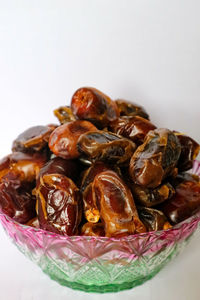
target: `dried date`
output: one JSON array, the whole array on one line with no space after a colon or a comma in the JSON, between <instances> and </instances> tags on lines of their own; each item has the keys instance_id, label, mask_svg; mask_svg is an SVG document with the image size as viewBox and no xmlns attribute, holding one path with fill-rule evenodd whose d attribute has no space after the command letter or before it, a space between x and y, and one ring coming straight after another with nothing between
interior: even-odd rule
<instances>
[{"instance_id":1,"label":"dried date","mask_svg":"<svg viewBox=\"0 0 200 300\"><path fill-rule=\"evenodd\" d=\"M139 116L121 116L116 120L110 123L109 126L110 130L115 133L130 139L137 144L142 144L147 133L151 130L152 130L156 129L156 125L155 127L151 122L146 119Z\"/></svg>"},{"instance_id":2,"label":"dried date","mask_svg":"<svg viewBox=\"0 0 200 300\"><path fill-rule=\"evenodd\" d=\"M81 220L82 210L81 205L80 194L79 190L76 186L72 180L63 175L59 174L45 174L42 176L40 176L40 183L37 187L36 191L36 195L38 203L38 217L40 225L40 228L63 235L73 235L77 234L79 225Z\"/></svg>"},{"instance_id":3,"label":"dried date","mask_svg":"<svg viewBox=\"0 0 200 300\"><path fill-rule=\"evenodd\" d=\"M77 121L70 122L62 125L56 128L52 133L49 140L49 147L52 152L56 155L65 159L72 159L76 158L80 156L80 154L77 149L77 141L80 136L84 133L97 130L97 128L91 123L87 121L79 120L75 120Z\"/></svg>"},{"instance_id":4,"label":"dried date","mask_svg":"<svg viewBox=\"0 0 200 300\"><path fill-rule=\"evenodd\" d=\"M140 116L146 119L149 119L149 116L143 107L138 105L138 104L121 99L119 99L115 100L116 103L121 117L122 116Z\"/></svg>"},{"instance_id":5,"label":"dried date","mask_svg":"<svg viewBox=\"0 0 200 300\"><path fill-rule=\"evenodd\" d=\"M34 218L36 214L35 207L36 199L35 201L35 196L32 195L32 190L33 186L29 183L23 184L17 174L12 172L9 172L2 177L0 181L0 208L2 212L6 214L14 220L22 224L27 223L30 219Z\"/></svg>"},{"instance_id":6,"label":"dried date","mask_svg":"<svg viewBox=\"0 0 200 300\"><path fill-rule=\"evenodd\" d=\"M136 184L132 184L131 187L131 188L135 201L142 205L147 207L151 207L161 203L169 199L174 195L175 191L171 184L169 183L164 183L159 186L153 189L147 188L144 187Z\"/></svg>"},{"instance_id":7,"label":"dried date","mask_svg":"<svg viewBox=\"0 0 200 300\"><path fill-rule=\"evenodd\" d=\"M77 148L80 153L86 156L89 160L94 161L100 160L102 161L106 161L110 163L115 163L119 165L126 164L130 159L135 149L135 144L131 141L127 139L110 132L100 131L96 132L88 132L80 136L77 144Z\"/></svg>"},{"instance_id":8,"label":"dried date","mask_svg":"<svg viewBox=\"0 0 200 300\"><path fill-rule=\"evenodd\" d=\"M181 153L178 162L178 167L179 171L186 171L192 168L194 159L196 158L199 153L200 149L200 146L195 140L188 136L177 132L175 132L175 134L178 138L181 145Z\"/></svg>"},{"instance_id":9,"label":"dried date","mask_svg":"<svg viewBox=\"0 0 200 300\"><path fill-rule=\"evenodd\" d=\"M18 136L14 142L13 141L12 150L14 152L36 152L40 151L46 147L48 143L49 137L53 129L52 127L48 126L35 126L26 130Z\"/></svg>"},{"instance_id":10,"label":"dried date","mask_svg":"<svg viewBox=\"0 0 200 300\"><path fill-rule=\"evenodd\" d=\"M86 120L90 121L95 124L98 128L102 128L106 127L109 122L115 120L119 116L119 112L116 103L109 98L109 97L98 90L94 88L83 87L77 90L72 97L71 104L71 108L73 113L77 118Z\"/></svg>"},{"instance_id":11,"label":"dried date","mask_svg":"<svg viewBox=\"0 0 200 300\"><path fill-rule=\"evenodd\" d=\"M172 224L176 224L190 217L200 210L200 182L186 180L181 183L177 185L175 190L176 192L174 196L169 200L157 207L165 214Z\"/></svg>"},{"instance_id":12,"label":"dried date","mask_svg":"<svg viewBox=\"0 0 200 300\"><path fill-rule=\"evenodd\" d=\"M132 195L130 191L126 185L118 175L113 171L105 171L95 176L92 186L92 190L93 196L96 200L97 206L99 208L101 219L104 225L105 235L109 237L114 236L121 236L146 231L145 227L139 219Z\"/></svg>"},{"instance_id":13,"label":"dried date","mask_svg":"<svg viewBox=\"0 0 200 300\"><path fill-rule=\"evenodd\" d=\"M0 161L0 179L7 174L11 172L19 177L20 181L25 182L31 182L35 181L38 174L40 170L44 165L47 159L45 155L41 153L37 153L31 154L19 152L15 152L7 156Z\"/></svg>"},{"instance_id":14,"label":"dried date","mask_svg":"<svg viewBox=\"0 0 200 300\"><path fill-rule=\"evenodd\" d=\"M146 136L143 144L139 146L133 155L130 162L129 172L132 179L135 183L143 186L149 188L154 188L160 185L163 179L170 175L173 175L181 152L181 147L179 141L177 137L174 133L167 129L157 129L149 132Z\"/></svg>"},{"instance_id":15,"label":"dried date","mask_svg":"<svg viewBox=\"0 0 200 300\"><path fill-rule=\"evenodd\" d=\"M165 215L160 211L159 210L145 207L138 207L138 209L139 217L146 227L148 231L153 231L164 230L168 229L172 227L170 223L168 221Z\"/></svg>"},{"instance_id":16,"label":"dried date","mask_svg":"<svg viewBox=\"0 0 200 300\"><path fill-rule=\"evenodd\" d=\"M57 117L61 124L64 124L68 122L75 121L76 119L76 118L72 112L71 108L68 106L62 106L54 110L54 115Z\"/></svg>"}]
</instances>

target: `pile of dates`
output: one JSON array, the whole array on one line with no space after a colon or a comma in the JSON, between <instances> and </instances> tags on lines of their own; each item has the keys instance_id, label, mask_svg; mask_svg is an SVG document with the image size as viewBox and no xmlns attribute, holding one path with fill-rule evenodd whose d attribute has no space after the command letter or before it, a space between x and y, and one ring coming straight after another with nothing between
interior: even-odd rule
<instances>
[{"instance_id":1,"label":"pile of dates","mask_svg":"<svg viewBox=\"0 0 200 300\"><path fill-rule=\"evenodd\" d=\"M53 112L59 121L59 125L52 124L32 127L20 134L12 144L12 153L0 161L0 210L17 222L63 235L76 235L118 237L150 231L165 230L195 214L200 208L200 182L199 177L186 172L191 169L200 149L199 144L190 137L179 132L157 127L150 121L147 112L140 106L121 99L114 101L97 89L84 87L77 90L72 97L70 106L60 107Z\"/></svg>"}]
</instances>

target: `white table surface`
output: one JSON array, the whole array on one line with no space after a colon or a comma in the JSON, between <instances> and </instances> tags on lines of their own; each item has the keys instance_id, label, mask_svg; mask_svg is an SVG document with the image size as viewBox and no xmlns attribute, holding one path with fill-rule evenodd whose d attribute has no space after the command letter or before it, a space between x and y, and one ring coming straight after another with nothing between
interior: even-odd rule
<instances>
[{"instance_id":1,"label":"white table surface","mask_svg":"<svg viewBox=\"0 0 200 300\"><path fill-rule=\"evenodd\" d=\"M31 126L56 122L51 110L61 105L69 104L71 95L80 86L95 86L115 99L121 97L135 101L145 106L153 121L160 127L166 127L187 133L200 142L200 56L200 1L170 0L166 1L146 0L83 0L64 1L39 0L29 1L25 0L11 1L0 0L0 158L10 152L11 142L19 133ZM137 288L115 294L88 294L63 287L52 281L36 266L22 255L8 239L0 226L0 300L87 299L120 299L155 300L200 300L200 233L196 235L181 255L171 262L152 280Z\"/></svg>"}]
</instances>

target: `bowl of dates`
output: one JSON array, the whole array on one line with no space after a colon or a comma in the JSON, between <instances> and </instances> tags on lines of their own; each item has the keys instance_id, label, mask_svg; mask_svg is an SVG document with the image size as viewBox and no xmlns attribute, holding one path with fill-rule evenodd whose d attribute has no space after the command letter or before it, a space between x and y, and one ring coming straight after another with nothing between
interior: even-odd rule
<instances>
[{"instance_id":1,"label":"bowl of dates","mask_svg":"<svg viewBox=\"0 0 200 300\"><path fill-rule=\"evenodd\" d=\"M122 99L113 100L95 88L84 87L77 90L73 95L69 106L62 106L54 110L54 114L57 118L57 124L37 125L27 129L16 137L12 144L12 152L0 160L0 222L14 244L47 274L62 285L88 292L114 292L134 287L153 277L173 258L182 251L200 224L200 164L196 159L200 149L198 142L186 134L173 130L157 127L150 119L148 114L142 106Z\"/></svg>"}]
</instances>

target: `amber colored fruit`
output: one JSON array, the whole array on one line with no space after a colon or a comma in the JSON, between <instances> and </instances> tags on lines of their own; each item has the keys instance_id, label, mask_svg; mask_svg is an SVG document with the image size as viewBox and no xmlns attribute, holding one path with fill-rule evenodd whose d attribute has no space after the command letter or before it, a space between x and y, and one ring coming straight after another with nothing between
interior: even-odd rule
<instances>
[{"instance_id":1,"label":"amber colored fruit","mask_svg":"<svg viewBox=\"0 0 200 300\"><path fill-rule=\"evenodd\" d=\"M76 119L76 118L73 114L71 108L68 106L62 106L54 110L54 114L58 119L61 124L67 123L68 122L75 121Z\"/></svg>"},{"instance_id":2,"label":"amber colored fruit","mask_svg":"<svg viewBox=\"0 0 200 300\"><path fill-rule=\"evenodd\" d=\"M169 199L175 194L175 190L174 189L170 183L166 182L167 183L163 183L157 187L152 189L141 186L137 184L130 184L131 190L133 194L135 201L139 204L148 207L152 207L165 201L168 199Z\"/></svg>"},{"instance_id":3,"label":"amber colored fruit","mask_svg":"<svg viewBox=\"0 0 200 300\"><path fill-rule=\"evenodd\" d=\"M99 208L101 220L104 222L105 235L109 237L114 236L119 236L142 232L146 231L145 227L139 219L138 215L131 192L121 178L113 171L106 171L100 173L96 175L92 185L92 190L93 196L96 200L97 206Z\"/></svg>"},{"instance_id":4,"label":"amber colored fruit","mask_svg":"<svg viewBox=\"0 0 200 300\"><path fill-rule=\"evenodd\" d=\"M143 107L135 103L127 101L128 100L118 99L114 101L116 103L119 110L120 116L140 116L146 119L149 119L149 116Z\"/></svg>"},{"instance_id":5,"label":"amber colored fruit","mask_svg":"<svg viewBox=\"0 0 200 300\"><path fill-rule=\"evenodd\" d=\"M154 125L148 120L139 116L121 116L116 120L110 123L109 126L110 130L115 133L130 139L134 142L138 144L142 144L147 133L151 130L157 129L155 125Z\"/></svg>"},{"instance_id":6,"label":"amber colored fruit","mask_svg":"<svg viewBox=\"0 0 200 300\"><path fill-rule=\"evenodd\" d=\"M139 216L141 220L149 231L166 230L172 227L170 223L168 222L166 217L163 213L162 211L156 209L144 207L138 207L138 210Z\"/></svg>"},{"instance_id":7,"label":"amber colored fruit","mask_svg":"<svg viewBox=\"0 0 200 300\"><path fill-rule=\"evenodd\" d=\"M42 150L48 143L50 134L54 129L54 127L50 126L35 126L26 130L17 137L14 141L12 147L12 151L15 152L19 151L22 152L37 152Z\"/></svg>"},{"instance_id":8,"label":"amber colored fruit","mask_svg":"<svg viewBox=\"0 0 200 300\"><path fill-rule=\"evenodd\" d=\"M11 172L19 177L20 181L27 182L32 182L36 179L39 172L46 162L47 159L45 155L41 153L37 153L31 154L19 152L13 152L13 153L3 158L0 162L0 179L8 173Z\"/></svg>"},{"instance_id":9,"label":"amber colored fruit","mask_svg":"<svg viewBox=\"0 0 200 300\"><path fill-rule=\"evenodd\" d=\"M88 87L84 87L77 90L72 97L71 104L71 108L73 113L77 118L90 121L98 127L102 129L102 128L106 127L109 122L115 120L119 115L118 107L115 102L111 100L108 96L104 94L100 91L94 88Z\"/></svg>"},{"instance_id":10,"label":"amber colored fruit","mask_svg":"<svg viewBox=\"0 0 200 300\"><path fill-rule=\"evenodd\" d=\"M131 158L129 170L130 175L134 183L141 185L148 188L154 188L160 185L163 179L170 175L174 175L176 166L181 152L181 146L177 137L173 132L167 129L160 128L150 131L146 136L143 144L138 147Z\"/></svg>"},{"instance_id":11,"label":"amber colored fruit","mask_svg":"<svg viewBox=\"0 0 200 300\"><path fill-rule=\"evenodd\" d=\"M92 162L100 160L115 164L122 165L128 163L136 147L134 143L127 139L110 132L100 131L91 131L81 135L78 141L77 146L78 151L92 161Z\"/></svg>"},{"instance_id":12,"label":"amber colored fruit","mask_svg":"<svg viewBox=\"0 0 200 300\"><path fill-rule=\"evenodd\" d=\"M84 133L97 130L97 128L91 123L87 121L79 120L77 120L72 122L66 123L56 128L52 133L49 140L49 147L52 152L56 155L65 159L72 159L76 158L80 156L80 154L77 149L77 141L80 136Z\"/></svg>"}]
</instances>

